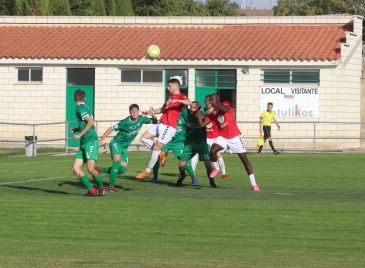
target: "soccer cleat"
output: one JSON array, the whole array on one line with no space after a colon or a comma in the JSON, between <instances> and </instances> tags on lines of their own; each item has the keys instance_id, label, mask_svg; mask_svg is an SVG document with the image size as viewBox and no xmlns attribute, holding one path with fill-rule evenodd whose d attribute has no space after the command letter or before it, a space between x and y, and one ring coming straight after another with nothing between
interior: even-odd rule
<instances>
[{"instance_id":1,"label":"soccer cleat","mask_svg":"<svg viewBox=\"0 0 365 268\"><path fill-rule=\"evenodd\" d=\"M192 178L192 185L195 186L200 186L200 185L199 181L195 178Z\"/></svg>"},{"instance_id":2,"label":"soccer cleat","mask_svg":"<svg viewBox=\"0 0 365 268\"><path fill-rule=\"evenodd\" d=\"M220 170L218 169L213 169L211 172L209 177L214 178L220 173Z\"/></svg>"},{"instance_id":3,"label":"soccer cleat","mask_svg":"<svg viewBox=\"0 0 365 268\"><path fill-rule=\"evenodd\" d=\"M107 191L112 192L118 192L118 188L117 188L113 186L109 186L107 189Z\"/></svg>"},{"instance_id":4,"label":"soccer cleat","mask_svg":"<svg viewBox=\"0 0 365 268\"><path fill-rule=\"evenodd\" d=\"M260 192L260 189L258 185L254 185L253 187L252 185L252 190L255 192Z\"/></svg>"},{"instance_id":5,"label":"soccer cleat","mask_svg":"<svg viewBox=\"0 0 365 268\"><path fill-rule=\"evenodd\" d=\"M96 192L95 188L93 188L89 190L86 194L86 196L92 197L96 197Z\"/></svg>"},{"instance_id":6,"label":"soccer cleat","mask_svg":"<svg viewBox=\"0 0 365 268\"><path fill-rule=\"evenodd\" d=\"M100 187L98 191L99 195L100 196L105 196L106 194L106 188L102 187L101 188Z\"/></svg>"},{"instance_id":7,"label":"soccer cleat","mask_svg":"<svg viewBox=\"0 0 365 268\"><path fill-rule=\"evenodd\" d=\"M101 172L101 167L100 166L96 166L95 168L98 173L100 174Z\"/></svg>"},{"instance_id":8,"label":"soccer cleat","mask_svg":"<svg viewBox=\"0 0 365 268\"><path fill-rule=\"evenodd\" d=\"M144 170L140 172L134 177L138 180L141 180L145 178L150 176L151 174L151 172L146 172L148 171Z\"/></svg>"},{"instance_id":9,"label":"soccer cleat","mask_svg":"<svg viewBox=\"0 0 365 268\"><path fill-rule=\"evenodd\" d=\"M228 180L229 178L230 177L226 174L222 175L222 177L224 180Z\"/></svg>"},{"instance_id":10,"label":"soccer cleat","mask_svg":"<svg viewBox=\"0 0 365 268\"><path fill-rule=\"evenodd\" d=\"M212 187L213 188L217 188L217 185L215 183L214 178L209 178L211 188Z\"/></svg>"},{"instance_id":11,"label":"soccer cleat","mask_svg":"<svg viewBox=\"0 0 365 268\"><path fill-rule=\"evenodd\" d=\"M151 183L157 184L158 182L158 178L153 177L151 180Z\"/></svg>"},{"instance_id":12,"label":"soccer cleat","mask_svg":"<svg viewBox=\"0 0 365 268\"><path fill-rule=\"evenodd\" d=\"M179 178L176 183L177 188L178 187L182 186L183 179L181 178Z\"/></svg>"},{"instance_id":13,"label":"soccer cleat","mask_svg":"<svg viewBox=\"0 0 365 268\"><path fill-rule=\"evenodd\" d=\"M165 164L167 159L167 153L162 151L161 150L160 155L159 153L160 159L161 167L164 167Z\"/></svg>"},{"instance_id":14,"label":"soccer cleat","mask_svg":"<svg viewBox=\"0 0 365 268\"><path fill-rule=\"evenodd\" d=\"M274 151L273 154L275 155L279 155L281 153L278 151Z\"/></svg>"}]
</instances>

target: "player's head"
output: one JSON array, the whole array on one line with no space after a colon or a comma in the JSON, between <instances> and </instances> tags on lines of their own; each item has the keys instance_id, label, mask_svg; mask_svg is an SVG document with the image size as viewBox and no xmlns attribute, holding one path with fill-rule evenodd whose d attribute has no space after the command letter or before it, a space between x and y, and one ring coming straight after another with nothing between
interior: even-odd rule
<instances>
[{"instance_id":1,"label":"player's head","mask_svg":"<svg viewBox=\"0 0 365 268\"><path fill-rule=\"evenodd\" d=\"M168 80L168 90L171 95L180 93L180 81L178 79L174 78Z\"/></svg>"},{"instance_id":2,"label":"player's head","mask_svg":"<svg viewBox=\"0 0 365 268\"><path fill-rule=\"evenodd\" d=\"M131 104L129 107L129 112L132 119L137 119L139 115L139 106L136 104Z\"/></svg>"},{"instance_id":3,"label":"player's head","mask_svg":"<svg viewBox=\"0 0 365 268\"><path fill-rule=\"evenodd\" d=\"M206 107L208 110L212 108L212 106L210 102L210 95L207 95L205 98L205 103Z\"/></svg>"},{"instance_id":4,"label":"player's head","mask_svg":"<svg viewBox=\"0 0 365 268\"><path fill-rule=\"evenodd\" d=\"M77 102L84 102L86 98L86 95L84 91L82 90L76 90L74 94L74 101Z\"/></svg>"},{"instance_id":5,"label":"player's head","mask_svg":"<svg viewBox=\"0 0 365 268\"><path fill-rule=\"evenodd\" d=\"M220 99L218 94L212 94L210 95L209 96L209 100L213 103L220 103Z\"/></svg>"},{"instance_id":6,"label":"player's head","mask_svg":"<svg viewBox=\"0 0 365 268\"><path fill-rule=\"evenodd\" d=\"M191 105L190 106L190 111L191 113L195 113L200 110L201 106L201 104L197 101L193 101Z\"/></svg>"},{"instance_id":7,"label":"player's head","mask_svg":"<svg viewBox=\"0 0 365 268\"><path fill-rule=\"evenodd\" d=\"M267 105L267 109L268 111L272 111L273 107L273 103L272 102L268 102Z\"/></svg>"}]
</instances>

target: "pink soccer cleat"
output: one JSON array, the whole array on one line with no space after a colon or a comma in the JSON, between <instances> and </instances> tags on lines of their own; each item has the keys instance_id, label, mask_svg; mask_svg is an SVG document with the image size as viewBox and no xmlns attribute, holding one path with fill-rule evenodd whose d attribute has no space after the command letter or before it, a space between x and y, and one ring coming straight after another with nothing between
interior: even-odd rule
<instances>
[{"instance_id":1,"label":"pink soccer cleat","mask_svg":"<svg viewBox=\"0 0 365 268\"><path fill-rule=\"evenodd\" d=\"M210 178L215 178L220 172L220 170L218 169L213 169L210 174Z\"/></svg>"},{"instance_id":2,"label":"pink soccer cleat","mask_svg":"<svg viewBox=\"0 0 365 268\"><path fill-rule=\"evenodd\" d=\"M260 189L258 185L254 185L256 186L252 186L252 190L255 192L260 192Z\"/></svg>"}]
</instances>

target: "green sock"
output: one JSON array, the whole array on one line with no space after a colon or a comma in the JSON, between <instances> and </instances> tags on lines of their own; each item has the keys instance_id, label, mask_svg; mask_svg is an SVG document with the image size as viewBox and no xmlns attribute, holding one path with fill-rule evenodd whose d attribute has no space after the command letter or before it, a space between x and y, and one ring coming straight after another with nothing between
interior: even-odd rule
<instances>
[{"instance_id":1,"label":"green sock","mask_svg":"<svg viewBox=\"0 0 365 268\"><path fill-rule=\"evenodd\" d=\"M127 167L125 166L120 165L120 166L118 170L118 175L123 174L127 171Z\"/></svg>"},{"instance_id":2,"label":"green sock","mask_svg":"<svg viewBox=\"0 0 365 268\"><path fill-rule=\"evenodd\" d=\"M157 179L158 178L158 174L160 165L160 158L158 158L158 160L154 166L153 169L153 177Z\"/></svg>"},{"instance_id":3,"label":"green sock","mask_svg":"<svg viewBox=\"0 0 365 268\"><path fill-rule=\"evenodd\" d=\"M94 177L94 180L100 189L101 188L103 187L103 182L99 173L98 175Z\"/></svg>"},{"instance_id":4,"label":"green sock","mask_svg":"<svg viewBox=\"0 0 365 268\"><path fill-rule=\"evenodd\" d=\"M115 185L115 181L116 181L120 166L120 162L118 161L114 161L110 172L109 181L109 186L114 187Z\"/></svg>"},{"instance_id":5,"label":"green sock","mask_svg":"<svg viewBox=\"0 0 365 268\"><path fill-rule=\"evenodd\" d=\"M195 176L191 163L191 161L190 161L188 162L187 162L186 166L186 170L188 174L189 174L191 178L195 178Z\"/></svg>"},{"instance_id":6,"label":"green sock","mask_svg":"<svg viewBox=\"0 0 365 268\"><path fill-rule=\"evenodd\" d=\"M85 176L80 177L80 179L83 185L89 190L93 188L94 188L93 185L87 177L88 176L83 175Z\"/></svg>"},{"instance_id":7,"label":"green sock","mask_svg":"<svg viewBox=\"0 0 365 268\"><path fill-rule=\"evenodd\" d=\"M111 167L104 167L100 168L100 173L105 173L110 174Z\"/></svg>"}]
</instances>

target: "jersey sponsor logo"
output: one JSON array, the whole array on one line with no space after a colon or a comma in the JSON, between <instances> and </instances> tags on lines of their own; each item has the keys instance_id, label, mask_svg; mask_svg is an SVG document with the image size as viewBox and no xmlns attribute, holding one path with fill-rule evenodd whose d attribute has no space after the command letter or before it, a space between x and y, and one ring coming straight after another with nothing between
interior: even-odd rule
<instances>
[{"instance_id":1,"label":"jersey sponsor logo","mask_svg":"<svg viewBox=\"0 0 365 268\"><path fill-rule=\"evenodd\" d=\"M211 121L206 127L208 128L206 129L211 129L213 125L212 125Z\"/></svg>"}]
</instances>

